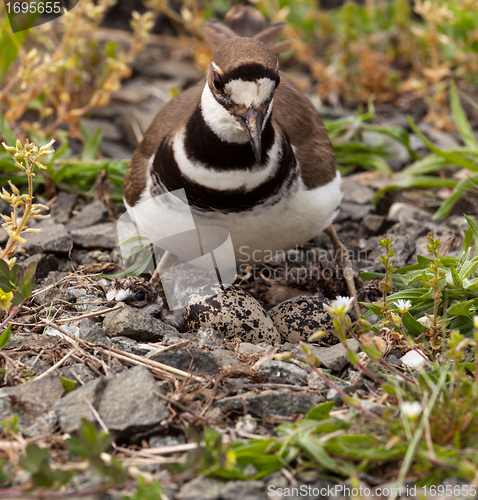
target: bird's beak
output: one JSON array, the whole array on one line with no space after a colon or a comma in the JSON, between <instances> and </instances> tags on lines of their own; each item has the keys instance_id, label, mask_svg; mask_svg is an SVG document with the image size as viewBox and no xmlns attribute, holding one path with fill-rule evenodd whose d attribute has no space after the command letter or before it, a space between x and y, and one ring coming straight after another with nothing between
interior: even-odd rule
<instances>
[{"instance_id":1,"label":"bird's beak","mask_svg":"<svg viewBox=\"0 0 478 500\"><path fill-rule=\"evenodd\" d=\"M243 115L236 115L242 126L248 135L255 157L257 163L261 163L262 153L262 144L261 137L264 120L264 114L251 106Z\"/></svg>"}]
</instances>

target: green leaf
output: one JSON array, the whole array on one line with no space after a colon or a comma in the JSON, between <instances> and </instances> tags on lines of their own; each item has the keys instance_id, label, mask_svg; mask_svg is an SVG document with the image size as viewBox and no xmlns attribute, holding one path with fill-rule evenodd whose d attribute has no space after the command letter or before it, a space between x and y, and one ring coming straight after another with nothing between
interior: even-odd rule
<instances>
[{"instance_id":1,"label":"green leaf","mask_svg":"<svg viewBox=\"0 0 478 500\"><path fill-rule=\"evenodd\" d=\"M475 138L473 131L467 119L461 104L456 90L455 84L452 80L450 87L450 99L451 109L457 126L461 136L465 144L471 149L476 152L478 152L478 143Z\"/></svg>"},{"instance_id":2,"label":"green leaf","mask_svg":"<svg viewBox=\"0 0 478 500\"><path fill-rule=\"evenodd\" d=\"M422 333L426 332L426 327L416 320L411 314L408 310L403 316L403 324L407 331L412 335L417 336Z\"/></svg>"},{"instance_id":3,"label":"green leaf","mask_svg":"<svg viewBox=\"0 0 478 500\"><path fill-rule=\"evenodd\" d=\"M306 418L312 420L323 420L329 417L330 412L332 409L335 403L333 401L329 402L323 403L317 406L312 409L307 413Z\"/></svg>"},{"instance_id":4,"label":"green leaf","mask_svg":"<svg viewBox=\"0 0 478 500\"><path fill-rule=\"evenodd\" d=\"M471 218L464 214L464 216L468 223L473 233L476 249L475 247L475 252L474 257L476 257L478 253L478 223L477 225Z\"/></svg>"},{"instance_id":5,"label":"green leaf","mask_svg":"<svg viewBox=\"0 0 478 500\"><path fill-rule=\"evenodd\" d=\"M72 391L76 388L77 384L77 382L60 376L61 377L59 377L62 383L65 393L66 394Z\"/></svg>"},{"instance_id":6,"label":"green leaf","mask_svg":"<svg viewBox=\"0 0 478 500\"><path fill-rule=\"evenodd\" d=\"M475 301L473 300L467 300L469 301L459 302L449 307L447 311L449 315L456 316L463 316L467 315L469 311L471 306L473 305Z\"/></svg>"},{"instance_id":7,"label":"green leaf","mask_svg":"<svg viewBox=\"0 0 478 500\"><path fill-rule=\"evenodd\" d=\"M8 343L11 337L11 330L12 326L10 323L0 336L0 350L3 350Z\"/></svg>"},{"instance_id":8,"label":"green leaf","mask_svg":"<svg viewBox=\"0 0 478 500\"><path fill-rule=\"evenodd\" d=\"M97 128L92 136L88 136L85 142L81 157L84 160L91 160L95 159L100 149L103 137L101 128ZM83 135L86 129L87 128L82 125L82 129Z\"/></svg>"},{"instance_id":9,"label":"green leaf","mask_svg":"<svg viewBox=\"0 0 478 500\"><path fill-rule=\"evenodd\" d=\"M462 156L442 150L438 148L430 141L426 137L414 123L410 116L408 117L410 125L415 132L431 150L441 157L447 160L451 163L468 169L477 172L478 170L478 165Z\"/></svg>"},{"instance_id":10,"label":"green leaf","mask_svg":"<svg viewBox=\"0 0 478 500\"><path fill-rule=\"evenodd\" d=\"M464 192L470 189L478 187L478 172L469 177L460 181L455 187L450 197L442 203L442 204L433 216L432 219L435 220L445 217L449 214L456 202L460 199Z\"/></svg>"},{"instance_id":11,"label":"green leaf","mask_svg":"<svg viewBox=\"0 0 478 500\"><path fill-rule=\"evenodd\" d=\"M9 146L15 147L16 141L16 137L2 113L0 113L0 131L5 143ZM2 148L3 150L3 145Z\"/></svg>"},{"instance_id":12,"label":"green leaf","mask_svg":"<svg viewBox=\"0 0 478 500\"><path fill-rule=\"evenodd\" d=\"M31 296L31 295L35 280L35 273L37 265L37 262L30 262L26 268L23 280L23 295L25 299Z\"/></svg>"},{"instance_id":13,"label":"green leaf","mask_svg":"<svg viewBox=\"0 0 478 500\"><path fill-rule=\"evenodd\" d=\"M378 190L373 200L374 204L377 204L381 196L389 191L396 189L419 188L432 188L453 187L457 185L458 181L454 179L443 178L431 176L418 176L406 177L396 176L394 182Z\"/></svg>"}]
</instances>

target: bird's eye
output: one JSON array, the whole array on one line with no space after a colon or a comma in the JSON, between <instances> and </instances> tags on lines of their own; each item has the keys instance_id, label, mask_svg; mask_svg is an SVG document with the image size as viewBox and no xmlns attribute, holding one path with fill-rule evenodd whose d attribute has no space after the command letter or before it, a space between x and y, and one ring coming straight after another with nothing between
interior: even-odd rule
<instances>
[{"instance_id":1,"label":"bird's eye","mask_svg":"<svg viewBox=\"0 0 478 500\"><path fill-rule=\"evenodd\" d=\"M214 85L216 89L221 95L225 95L225 92L224 85L218 73L216 72L214 72Z\"/></svg>"},{"instance_id":2,"label":"bird's eye","mask_svg":"<svg viewBox=\"0 0 478 500\"><path fill-rule=\"evenodd\" d=\"M146 296L145 292L141 291L140 291L135 294L135 300L140 301L141 301L145 300Z\"/></svg>"},{"instance_id":3,"label":"bird's eye","mask_svg":"<svg viewBox=\"0 0 478 500\"><path fill-rule=\"evenodd\" d=\"M278 76L275 83L275 88L276 90L279 85L280 83L280 76Z\"/></svg>"}]
</instances>

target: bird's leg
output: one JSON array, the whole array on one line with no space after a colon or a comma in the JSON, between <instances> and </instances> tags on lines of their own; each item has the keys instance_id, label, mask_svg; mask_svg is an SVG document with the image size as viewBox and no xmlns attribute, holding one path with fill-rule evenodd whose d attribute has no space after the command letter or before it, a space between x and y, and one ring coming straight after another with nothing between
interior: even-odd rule
<instances>
[{"instance_id":1,"label":"bird's leg","mask_svg":"<svg viewBox=\"0 0 478 500\"><path fill-rule=\"evenodd\" d=\"M336 262L342 269L349 293L352 298L357 321L361 319L361 309L358 300L357 293L353 276L353 271L349 255L347 250L340 240L332 224L323 231L330 239L332 243L334 251L334 258Z\"/></svg>"},{"instance_id":2,"label":"bird's leg","mask_svg":"<svg viewBox=\"0 0 478 500\"><path fill-rule=\"evenodd\" d=\"M151 283L153 283L157 281L160 281L159 275L160 271L164 269L167 265L170 257L171 256L170 252L166 250L163 254L151 278Z\"/></svg>"}]
</instances>

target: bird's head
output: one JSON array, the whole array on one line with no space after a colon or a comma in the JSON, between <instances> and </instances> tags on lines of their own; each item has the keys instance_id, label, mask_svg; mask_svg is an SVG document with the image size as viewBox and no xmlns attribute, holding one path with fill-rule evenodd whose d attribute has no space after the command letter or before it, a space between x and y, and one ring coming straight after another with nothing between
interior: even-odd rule
<instances>
[{"instance_id":1,"label":"bird's head","mask_svg":"<svg viewBox=\"0 0 478 500\"><path fill-rule=\"evenodd\" d=\"M106 296L108 301L115 302L123 302L132 307L140 309L149 314L154 315L161 313L164 308L164 302L157 290L148 282L142 278L133 276L129 276L125 278L115 280L108 291Z\"/></svg>"},{"instance_id":2,"label":"bird's head","mask_svg":"<svg viewBox=\"0 0 478 500\"><path fill-rule=\"evenodd\" d=\"M255 156L256 161L260 163L262 156L262 145L261 138L262 132L272 111L274 92L280 82L278 60L275 54L266 44L253 38L243 38L239 37L226 40L216 49L212 57L207 77L208 86L216 101L235 118L247 135Z\"/></svg>"}]
</instances>

